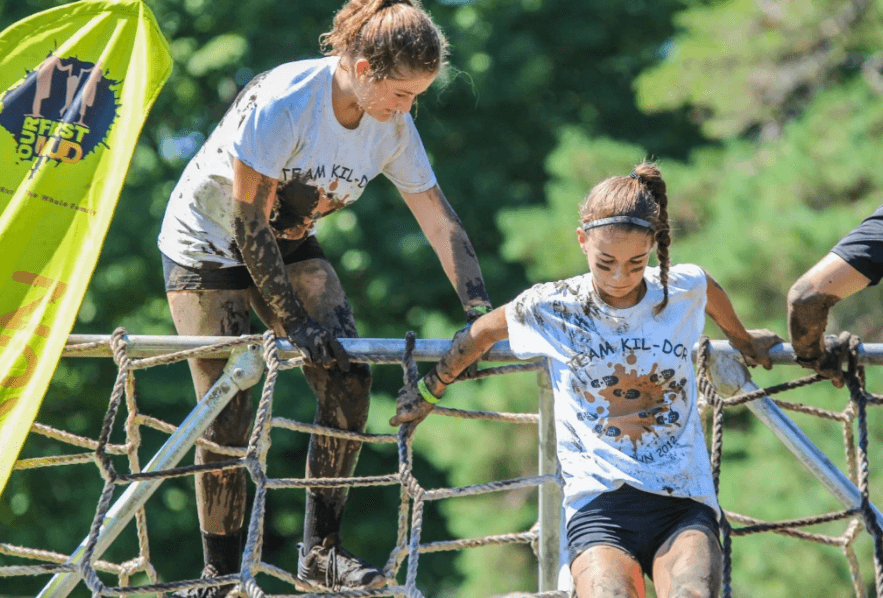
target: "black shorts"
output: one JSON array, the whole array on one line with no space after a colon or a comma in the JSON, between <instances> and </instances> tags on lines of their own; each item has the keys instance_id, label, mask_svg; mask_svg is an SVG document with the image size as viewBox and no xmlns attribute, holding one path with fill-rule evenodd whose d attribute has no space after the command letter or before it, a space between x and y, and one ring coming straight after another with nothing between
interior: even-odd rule
<instances>
[{"instance_id":1,"label":"black shorts","mask_svg":"<svg viewBox=\"0 0 883 598\"><path fill-rule=\"evenodd\" d=\"M617 547L629 554L640 564L645 575L652 579L653 562L658 549L673 535L687 528L699 528L708 530L720 542L717 513L710 507L691 499L666 496L643 492L625 484L616 490L604 493L579 510L567 524L567 535L570 564L582 552L595 545L608 545Z\"/></svg>"},{"instance_id":2,"label":"black shorts","mask_svg":"<svg viewBox=\"0 0 883 598\"><path fill-rule=\"evenodd\" d=\"M877 210L843 238L831 251L871 281L870 286L877 285L883 276L883 206L879 206Z\"/></svg>"},{"instance_id":3,"label":"black shorts","mask_svg":"<svg viewBox=\"0 0 883 598\"><path fill-rule=\"evenodd\" d=\"M166 291L193 290L245 290L255 285L245 265L211 269L200 269L192 268L178 264L162 253L163 272ZM292 241L284 239L277 240L282 254L284 264L291 264L315 258L327 259L320 245L314 236L310 235L304 240Z\"/></svg>"}]
</instances>

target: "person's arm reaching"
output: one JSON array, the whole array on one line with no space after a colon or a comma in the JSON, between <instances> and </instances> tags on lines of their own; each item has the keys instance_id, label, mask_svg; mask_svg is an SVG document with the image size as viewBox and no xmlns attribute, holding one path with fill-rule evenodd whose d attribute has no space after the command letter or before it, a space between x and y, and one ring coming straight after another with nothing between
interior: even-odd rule
<instances>
[{"instance_id":1,"label":"person's arm reaching","mask_svg":"<svg viewBox=\"0 0 883 598\"><path fill-rule=\"evenodd\" d=\"M473 247L458 217L437 184L426 191L418 193L400 192L406 203L438 257L447 276L457 293L468 319L474 320L475 316L488 312L491 304Z\"/></svg>"},{"instance_id":2,"label":"person's arm reaching","mask_svg":"<svg viewBox=\"0 0 883 598\"><path fill-rule=\"evenodd\" d=\"M329 366L336 360L342 369L349 370L349 358L339 342L323 327L309 317L302 303L296 295L287 273L280 250L269 224L269 219L275 199L278 180L263 175L235 158L234 163L233 196L234 234L243 259L261 296L279 320L289 340L305 353L307 360L314 364Z\"/></svg>"},{"instance_id":3,"label":"person's arm reaching","mask_svg":"<svg viewBox=\"0 0 883 598\"><path fill-rule=\"evenodd\" d=\"M796 281L788 292L788 318L789 332L796 355L802 360L809 361L820 358L825 349L823 337L829 311L836 303L866 287L871 281L834 253L829 253Z\"/></svg>"},{"instance_id":4,"label":"person's arm reaching","mask_svg":"<svg viewBox=\"0 0 883 598\"><path fill-rule=\"evenodd\" d=\"M451 347L434 367L423 377L415 383L405 385L399 392L396 415L390 421L391 425L396 426L413 421L419 423L431 412L435 404L449 384L465 369L497 342L508 338L508 326L506 320L504 305L479 318L470 326L466 328L455 336Z\"/></svg>"},{"instance_id":5,"label":"person's arm reaching","mask_svg":"<svg viewBox=\"0 0 883 598\"><path fill-rule=\"evenodd\" d=\"M794 283L788 293L788 320L789 334L798 364L812 369L826 378L831 378L836 387L842 386L842 374L838 358L827 349L824 334L830 309L839 301L865 288L871 281L839 256L834 253L829 253Z\"/></svg>"},{"instance_id":6,"label":"person's arm reaching","mask_svg":"<svg viewBox=\"0 0 883 598\"><path fill-rule=\"evenodd\" d=\"M740 351L747 365L752 366L760 364L766 369L771 369L772 363L769 354L770 348L776 344L783 342L783 339L771 331L765 329L747 330L742 323L735 311L729 298L724 290L711 275L706 272L707 286L707 295L706 312L718 326L729 340L733 347Z\"/></svg>"}]
</instances>

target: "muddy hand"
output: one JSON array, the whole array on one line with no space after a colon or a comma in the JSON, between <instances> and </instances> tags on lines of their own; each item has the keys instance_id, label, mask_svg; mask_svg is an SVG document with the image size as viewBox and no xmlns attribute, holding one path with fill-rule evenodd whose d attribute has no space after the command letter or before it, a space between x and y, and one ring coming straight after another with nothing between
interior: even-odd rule
<instances>
[{"instance_id":1,"label":"muddy hand","mask_svg":"<svg viewBox=\"0 0 883 598\"><path fill-rule=\"evenodd\" d=\"M327 368L332 366L336 363L344 371L349 371L350 360L348 355L339 342L330 331L310 318L302 318L285 327L289 341L302 351L307 361L314 365L320 365Z\"/></svg>"},{"instance_id":2,"label":"muddy hand","mask_svg":"<svg viewBox=\"0 0 883 598\"><path fill-rule=\"evenodd\" d=\"M421 395L416 383L409 383L402 387L398 393L396 415L390 421L390 426L399 426L409 422L420 423L434 409L434 405L425 400Z\"/></svg>"},{"instance_id":3,"label":"muddy hand","mask_svg":"<svg viewBox=\"0 0 883 598\"><path fill-rule=\"evenodd\" d=\"M821 376L831 380L832 384L837 388L842 388L845 383L845 377L842 368L842 360L837 354L826 352L823 358L813 369Z\"/></svg>"},{"instance_id":4,"label":"muddy hand","mask_svg":"<svg viewBox=\"0 0 883 598\"><path fill-rule=\"evenodd\" d=\"M761 365L768 370L772 368L772 361L769 355L770 349L775 345L785 341L775 333L766 329L756 329L747 331L751 337L751 344L745 347L740 349L747 366L753 367L757 365Z\"/></svg>"},{"instance_id":5,"label":"muddy hand","mask_svg":"<svg viewBox=\"0 0 883 598\"><path fill-rule=\"evenodd\" d=\"M846 382L843 370L843 362L849 349L850 332L843 331L839 336L827 335L824 340L825 349L823 354L815 360L796 360L798 364L812 369L821 376L830 380L836 388L842 388Z\"/></svg>"}]
</instances>

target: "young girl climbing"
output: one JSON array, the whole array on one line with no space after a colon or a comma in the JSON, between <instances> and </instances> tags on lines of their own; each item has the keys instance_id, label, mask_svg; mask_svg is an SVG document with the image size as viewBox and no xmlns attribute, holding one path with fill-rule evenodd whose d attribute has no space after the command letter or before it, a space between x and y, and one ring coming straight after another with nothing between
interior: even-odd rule
<instances>
[{"instance_id":1,"label":"young girl climbing","mask_svg":"<svg viewBox=\"0 0 883 598\"><path fill-rule=\"evenodd\" d=\"M470 240L439 187L409 111L418 96L427 90L446 63L446 39L416 0L350 0L336 15L331 31L322 36L327 57L284 64L253 78L183 172L168 205L158 243L163 256L165 284L175 326L180 335L239 335L248 333L251 309L279 334L301 349L309 365L302 369L319 402L315 423L352 432L365 428L372 375L366 365L352 363L336 338L357 336L353 314L340 281L315 237L317 220L356 201L369 181L382 173L396 186L436 253L465 310L467 320L489 311L490 303ZM340 531L347 488L321 488L307 490L304 536L299 555L298 576L329 587L372 587L384 584L383 572L348 553L340 547ZM205 563L204 578L239 571L246 491L242 469L201 474L197 478L197 500ZM306 476L338 478L352 475L360 448L360 442L315 435L310 441ZM246 446L252 415L250 392L240 392L207 431L205 438L223 446ZM197 397L202 397L223 372L224 360L197 359L189 361ZM200 448L196 461L209 464L229 457ZM192 595L214 597L229 588L211 587Z\"/></svg>"},{"instance_id":2,"label":"young girl climbing","mask_svg":"<svg viewBox=\"0 0 883 598\"><path fill-rule=\"evenodd\" d=\"M580 207L581 224L575 231L591 272L561 281L535 285L511 302L478 319L455 337L452 347L422 379L401 389L393 425L422 420L455 376L496 342L508 338L513 352L520 357L545 357L553 389L558 454L564 483L564 504L570 568L578 598L645 597L644 575L652 579L658 598L718 596L721 579L720 514L696 399L697 392L691 353L709 314L749 365L771 366L769 348L782 340L769 330L745 330L723 290L703 268L692 264L671 265L666 185L657 166L643 162L628 176L609 177L593 188ZM654 246L660 265L647 267Z\"/></svg>"}]
</instances>

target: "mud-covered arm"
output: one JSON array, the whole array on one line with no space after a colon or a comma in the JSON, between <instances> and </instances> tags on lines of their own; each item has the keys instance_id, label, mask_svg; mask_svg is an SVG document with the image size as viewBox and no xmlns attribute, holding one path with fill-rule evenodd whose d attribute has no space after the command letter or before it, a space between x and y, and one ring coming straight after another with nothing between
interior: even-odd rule
<instances>
[{"instance_id":1,"label":"mud-covered arm","mask_svg":"<svg viewBox=\"0 0 883 598\"><path fill-rule=\"evenodd\" d=\"M824 334L830 309L839 301L866 287L871 281L834 253L829 253L799 278L790 289L788 295L788 323L790 339L799 363L809 364L822 358L825 352L825 343Z\"/></svg>"},{"instance_id":2,"label":"mud-covered arm","mask_svg":"<svg viewBox=\"0 0 883 598\"><path fill-rule=\"evenodd\" d=\"M456 291L465 311L476 308L489 308L491 304L473 247L458 217L437 185L426 191L418 193L401 193L405 201L437 255L446 274Z\"/></svg>"},{"instance_id":3,"label":"mud-covered arm","mask_svg":"<svg viewBox=\"0 0 883 598\"><path fill-rule=\"evenodd\" d=\"M295 292L287 273L280 250L269 224L269 219L275 199L278 180L265 176L238 160L234 158L233 196L234 234L243 259L261 296L279 320L291 342L304 351L306 359L313 363L327 365L336 358L346 370L349 366L346 353L329 332L310 318Z\"/></svg>"},{"instance_id":4,"label":"mud-covered arm","mask_svg":"<svg viewBox=\"0 0 883 598\"><path fill-rule=\"evenodd\" d=\"M449 384L462 372L497 342L508 338L509 334L504 305L476 319L473 324L460 331L454 338L450 348L433 368L415 384L407 384L399 391L396 416L389 421L394 426L413 421L419 422L428 415Z\"/></svg>"},{"instance_id":5,"label":"mud-covered arm","mask_svg":"<svg viewBox=\"0 0 883 598\"><path fill-rule=\"evenodd\" d=\"M766 329L747 330L739 318L727 294L718 282L706 271L707 293L706 313L718 326L735 348L741 352L747 365L754 366L759 364L769 370L772 366L772 362L769 356L769 349L776 344L780 343L784 340L773 332Z\"/></svg>"},{"instance_id":6,"label":"mud-covered arm","mask_svg":"<svg viewBox=\"0 0 883 598\"><path fill-rule=\"evenodd\" d=\"M234 158L233 202L234 228L235 238L245 263L261 295L276 316L284 323L307 316L303 305L296 296L284 266L281 252L269 224L269 220L276 194L278 180L263 175Z\"/></svg>"}]
</instances>

